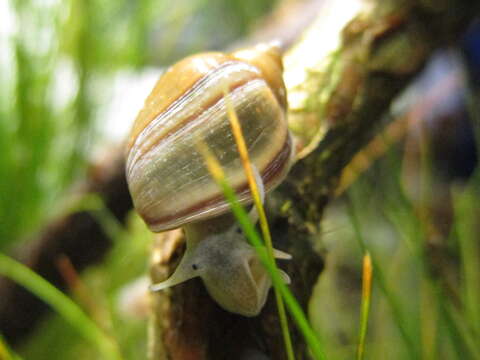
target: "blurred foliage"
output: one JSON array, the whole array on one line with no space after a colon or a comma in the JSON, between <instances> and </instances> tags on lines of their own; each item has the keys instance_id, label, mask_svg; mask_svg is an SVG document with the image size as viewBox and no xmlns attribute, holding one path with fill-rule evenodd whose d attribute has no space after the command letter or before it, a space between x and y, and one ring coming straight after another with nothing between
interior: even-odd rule
<instances>
[{"instance_id":1,"label":"blurred foliage","mask_svg":"<svg viewBox=\"0 0 480 360\"><path fill-rule=\"evenodd\" d=\"M140 308L139 312L126 301L130 300L134 305L136 300L143 301L144 292L129 291L127 287L146 274L150 246L152 239L152 235L145 227L139 217L133 215L128 223L128 232L117 226L110 226L109 232L118 240L115 246L102 264L89 268L82 276L72 290L72 297L97 324L101 328L109 335L117 345L124 359L145 359L147 350L147 320ZM20 353L26 359L102 359L97 349L93 347L70 326L66 325L65 320L60 316L56 314L45 319L34 336L22 346Z\"/></svg>"},{"instance_id":2,"label":"blurred foliage","mask_svg":"<svg viewBox=\"0 0 480 360\"><path fill-rule=\"evenodd\" d=\"M359 317L361 299L361 256L368 251L372 256L374 286L365 353L366 359L480 359L478 316L480 300L480 249L478 241L478 217L480 209L478 202L480 179L477 167L469 180L444 181L432 166L430 141L418 143L422 150L418 157L409 158L407 147L395 146L357 181L346 195L330 205L324 219L326 233L322 238L328 251L326 271L321 276L310 306L312 322L326 340L328 356L332 359L352 359L358 339Z\"/></svg>"},{"instance_id":3,"label":"blurred foliage","mask_svg":"<svg viewBox=\"0 0 480 360\"><path fill-rule=\"evenodd\" d=\"M2 2L0 28L0 84L2 91L0 95L0 250L32 233L45 219L66 210L58 206L62 194L84 171L97 129L96 108L107 101L112 78L119 69L138 69L148 64L166 65L187 53L213 48L220 48L249 30L261 14L273 6L273 0L253 1L187 1L145 0L141 1L119 0L112 1L98 0L14 0Z\"/></svg>"},{"instance_id":4,"label":"blurred foliage","mask_svg":"<svg viewBox=\"0 0 480 360\"><path fill-rule=\"evenodd\" d=\"M71 210L68 191L85 173L99 129L98 109L110 101L113 78L121 70L140 71L148 65L164 66L189 53L227 47L231 42L247 33L263 14L273 7L275 0L248 0L230 1L180 0L173 3L166 0L10 0L0 2L0 160L0 251L6 250L28 238L53 217ZM122 287L145 274L151 236L134 216L132 230L126 233L112 225L113 220L108 221L109 232L115 240L115 245L104 263L87 271L82 277L83 295L72 288L72 296L82 307L119 345L125 359L143 359L146 355L146 320L126 314L121 301ZM29 359L93 359L99 356L59 315L44 320L37 333L20 350L22 357Z\"/></svg>"}]
</instances>

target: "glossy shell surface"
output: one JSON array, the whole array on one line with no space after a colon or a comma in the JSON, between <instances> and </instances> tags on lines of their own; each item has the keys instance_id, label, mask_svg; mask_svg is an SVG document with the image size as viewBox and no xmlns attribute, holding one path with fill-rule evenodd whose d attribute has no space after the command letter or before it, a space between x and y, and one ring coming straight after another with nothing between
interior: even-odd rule
<instances>
[{"instance_id":1,"label":"glossy shell surface","mask_svg":"<svg viewBox=\"0 0 480 360\"><path fill-rule=\"evenodd\" d=\"M178 227L186 223L205 219L228 211L228 204L209 173L197 148L197 142L202 141L215 153L226 173L228 180L243 203L251 202L251 197L227 116L224 89L228 89L231 102L239 118L252 162L259 171L267 191L280 183L288 171L292 148L285 115L286 109L285 90L282 78L282 66L280 54L276 48L264 45L230 54L216 53L205 53L189 57L172 66L159 80L138 116L132 129L128 144L126 172L130 191L136 208L151 230L156 232Z\"/></svg>"}]
</instances>

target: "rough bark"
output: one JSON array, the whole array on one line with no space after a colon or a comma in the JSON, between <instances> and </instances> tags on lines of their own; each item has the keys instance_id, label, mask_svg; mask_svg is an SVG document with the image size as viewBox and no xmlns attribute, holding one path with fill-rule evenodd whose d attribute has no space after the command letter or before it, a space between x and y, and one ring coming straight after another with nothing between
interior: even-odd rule
<instances>
[{"instance_id":1,"label":"rough bark","mask_svg":"<svg viewBox=\"0 0 480 360\"><path fill-rule=\"evenodd\" d=\"M455 39L479 10L474 1L393 1L377 0L369 11L352 19L342 32L342 42L335 57L331 57L328 69L339 69L336 76L328 76L327 70L309 78L309 96L313 99L300 116L313 116L316 121L307 124L315 129L314 133L322 134L313 151L294 165L287 179L272 195L269 202L270 224L277 248L285 249L294 256L285 268L292 278L292 289L305 310L311 293L322 266L322 259L314 250L314 241L320 233L319 225L324 207L333 194L343 168L372 135L374 129L388 109L393 99L421 69L431 53L437 48ZM237 359L258 358L285 359L284 349L274 302L271 298L258 318L245 318L225 312L212 302L199 281L189 281L170 290L153 295L152 345L150 355L152 359ZM156 282L163 280L175 267L182 251L183 243L181 234L163 234L154 247L151 277ZM295 327L291 326L297 359L309 358L306 347ZM326 88L330 89L328 95L320 100L314 98ZM291 118L298 118L298 108ZM311 133L307 128L299 133Z\"/></svg>"}]
</instances>

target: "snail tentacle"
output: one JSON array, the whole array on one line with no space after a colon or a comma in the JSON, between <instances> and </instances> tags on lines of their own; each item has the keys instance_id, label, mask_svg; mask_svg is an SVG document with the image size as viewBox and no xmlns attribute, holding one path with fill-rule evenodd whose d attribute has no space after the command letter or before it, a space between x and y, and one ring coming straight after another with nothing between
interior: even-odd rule
<instances>
[{"instance_id":1,"label":"snail tentacle","mask_svg":"<svg viewBox=\"0 0 480 360\"><path fill-rule=\"evenodd\" d=\"M162 282L150 285L149 289L154 292L158 291L177 285L200 275L199 266L192 261L192 254L196 251L187 245L186 251L180 263L177 267L173 273L169 278Z\"/></svg>"}]
</instances>

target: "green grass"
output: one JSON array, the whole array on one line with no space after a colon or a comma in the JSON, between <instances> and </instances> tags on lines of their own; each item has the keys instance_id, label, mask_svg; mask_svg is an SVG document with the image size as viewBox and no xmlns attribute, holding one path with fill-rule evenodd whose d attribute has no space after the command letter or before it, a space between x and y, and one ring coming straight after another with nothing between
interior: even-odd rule
<instances>
[{"instance_id":1,"label":"green grass","mask_svg":"<svg viewBox=\"0 0 480 360\"><path fill-rule=\"evenodd\" d=\"M370 307L371 299L372 277L372 270L371 257L369 253L365 253L363 260L362 285L362 294L361 311L359 331L359 341L357 349L357 360L361 360L364 358L365 348L365 341L367 332Z\"/></svg>"},{"instance_id":2,"label":"green grass","mask_svg":"<svg viewBox=\"0 0 480 360\"><path fill-rule=\"evenodd\" d=\"M372 263L375 282L378 286L391 310L394 322L398 329L401 337L404 343L403 345L407 351L411 359L415 359L419 357L418 351L415 338L415 332L409 322L407 312L402 306L401 301L393 290L397 284L392 283L388 278L386 271L386 266L377 258L375 249L369 247L364 237L364 230L361 228L360 221L357 216L361 211L359 207L360 201L354 201L355 205L350 204L350 219L360 248L364 251L372 252Z\"/></svg>"},{"instance_id":3,"label":"green grass","mask_svg":"<svg viewBox=\"0 0 480 360\"><path fill-rule=\"evenodd\" d=\"M17 360L21 359L21 357L14 353L9 347L1 335L0 337L0 359L7 360Z\"/></svg>"},{"instance_id":4,"label":"green grass","mask_svg":"<svg viewBox=\"0 0 480 360\"><path fill-rule=\"evenodd\" d=\"M239 155L241 159L245 174L252 194L254 206L259 216L259 222L263 238L263 243L266 247L270 260L276 269L276 262L274 254L274 250L270 230L260 194L259 185L255 177L254 170L250 160L249 154L240 123L228 93L229 90L225 87L224 94L226 101L228 117L230 122L232 133L235 139ZM295 360L294 352L291 337L289 330L288 321L282 296L278 288L274 286L275 297L277 305L277 309L281 326L285 346L285 350L288 360ZM218 182L223 179L217 179Z\"/></svg>"},{"instance_id":5,"label":"green grass","mask_svg":"<svg viewBox=\"0 0 480 360\"><path fill-rule=\"evenodd\" d=\"M38 275L20 263L0 253L0 274L10 279L23 286L52 307L56 311L77 330L79 334L83 337L102 354L105 359L110 359L117 360L122 359L118 350L117 344L100 329L82 309L63 293Z\"/></svg>"},{"instance_id":6,"label":"green grass","mask_svg":"<svg viewBox=\"0 0 480 360\"><path fill-rule=\"evenodd\" d=\"M72 299L87 313L89 318L104 332L117 343L123 359L135 359L142 358L147 352L147 319L141 316L127 312L122 304L121 298L126 291L126 287L147 273L149 252L152 239L152 234L147 230L139 217L133 215L128 222L128 232L118 226L108 212L98 207L100 203L94 198L90 198L78 205L82 209L90 209L93 213L105 227L107 231L115 240L113 247L102 263L96 266L92 266L81 275L81 289L77 285L70 291ZM26 359L47 359L51 360L70 359L105 359L88 342L75 331L75 327L70 326L60 314L49 317L40 323L35 335L19 348L19 353ZM128 291L132 296L136 296L136 292ZM55 353L51 352L51 348L56 348ZM63 335L60 339L58 333Z\"/></svg>"},{"instance_id":7,"label":"green grass","mask_svg":"<svg viewBox=\"0 0 480 360\"><path fill-rule=\"evenodd\" d=\"M480 254L476 237L478 233L478 175L473 176L466 185L445 185L444 191L453 193L452 201L453 221L450 233L441 238L433 210L435 206L449 206L446 200L439 204L436 200L441 195L440 184L429 164L428 157L424 158L416 176L419 192L416 197L411 194L412 178L405 184L402 153L399 149L393 149L349 190L348 195L330 206L338 209L331 216L327 210L325 222L339 223L336 218L340 212L343 217L339 234L326 235L327 248L331 248L332 266L320 279L323 293L316 295L325 299L317 300L326 308L330 297L334 297L338 303L348 298L360 307L360 292L346 293L344 289L336 289L337 293L326 294L328 277L334 282L339 280L338 271L345 272L345 267L354 272L361 272L357 259L367 250L372 255L374 286L369 333L365 343L366 358L375 359L384 357L387 351L389 359L479 359L478 329ZM346 358L354 341L353 330L345 326L341 327L348 339L347 343L335 348L338 343L326 329L332 328L323 321L313 320L326 339L328 355L334 358ZM355 325L353 314L346 322ZM357 250L350 250L357 242ZM345 247L351 247L346 253Z\"/></svg>"},{"instance_id":8,"label":"green grass","mask_svg":"<svg viewBox=\"0 0 480 360\"><path fill-rule=\"evenodd\" d=\"M231 209L248 240L254 247L262 263L265 267L271 277L274 288L281 296L294 321L302 334L311 352L315 359L320 360L326 359L322 344L318 335L312 328L308 320L301 307L283 280L273 258L273 254L272 249L269 250L257 232L254 225L250 220L247 212L240 204L236 194L232 187L227 183L222 169L213 154L209 153L207 148L202 150L208 167L215 180L221 188L225 197L229 204Z\"/></svg>"}]
</instances>

